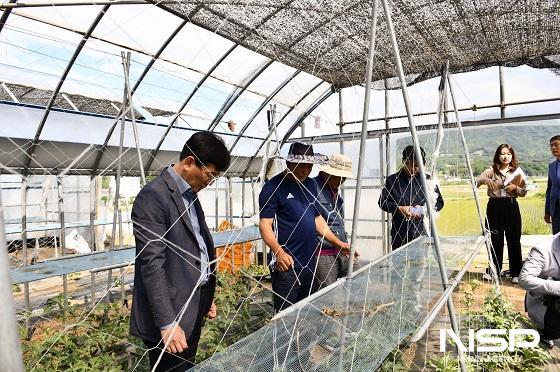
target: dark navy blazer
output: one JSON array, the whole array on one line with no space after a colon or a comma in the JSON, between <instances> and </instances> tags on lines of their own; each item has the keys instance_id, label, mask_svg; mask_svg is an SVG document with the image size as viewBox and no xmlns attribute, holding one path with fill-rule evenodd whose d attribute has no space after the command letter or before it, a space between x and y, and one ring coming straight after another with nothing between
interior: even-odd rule
<instances>
[{"instance_id":1,"label":"dark navy blazer","mask_svg":"<svg viewBox=\"0 0 560 372\"><path fill-rule=\"evenodd\" d=\"M557 202L560 198L560 181L557 176L557 167L558 161L555 160L549 164L548 173L548 179L546 193L545 210L545 214L552 216L554 216Z\"/></svg>"},{"instance_id":2,"label":"dark navy blazer","mask_svg":"<svg viewBox=\"0 0 560 372\"><path fill-rule=\"evenodd\" d=\"M210 293L204 304L200 303L200 288L193 292L200 277L200 251L198 243L193 233L193 228L185 208L183 198L178 189L178 185L166 169L153 181L145 185L135 199L131 214L136 245L135 273L130 326L130 333L146 341L158 342L161 338L160 329L174 322L176 317L191 296L189 304L179 324L187 336L192 334L199 312L205 314L209 311L217 280L212 274L209 279ZM206 243L210 262L215 259L214 244L199 201L194 201L202 235ZM211 264L211 272L215 271L215 265Z\"/></svg>"}]
</instances>

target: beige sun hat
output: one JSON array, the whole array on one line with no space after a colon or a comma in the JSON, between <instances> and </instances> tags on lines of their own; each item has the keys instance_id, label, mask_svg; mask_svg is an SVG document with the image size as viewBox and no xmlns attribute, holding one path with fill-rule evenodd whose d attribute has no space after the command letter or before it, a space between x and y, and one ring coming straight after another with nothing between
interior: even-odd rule
<instances>
[{"instance_id":1,"label":"beige sun hat","mask_svg":"<svg viewBox=\"0 0 560 372\"><path fill-rule=\"evenodd\" d=\"M330 175L341 177L350 178L355 178L352 173L352 160L348 157L344 155L340 154L333 154L330 158L328 163L320 168L320 170Z\"/></svg>"}]
</instances>

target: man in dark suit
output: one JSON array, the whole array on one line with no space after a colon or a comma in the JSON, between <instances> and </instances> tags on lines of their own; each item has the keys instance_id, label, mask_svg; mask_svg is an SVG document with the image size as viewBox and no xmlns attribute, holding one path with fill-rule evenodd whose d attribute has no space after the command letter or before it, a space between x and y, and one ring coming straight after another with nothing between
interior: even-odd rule
<instances>
[{"instance_id":1,"label":"man in dark suit","mask_svg":"<svg viewBox=\"0 0 560 372\"><path fill-rule=\"evenodd\" d=\"M557 159L549 164L548 175L548 180L546 192L545 211L544 219L546 223L552 223L553 234L560 232L560 208L559 204L560 200L560 135L555 135L550 140L550 148L552 155Z\"/></svg>"},{"instance_id":2,"label":"man in dark suit","mask_svg":"<svg viewBox=\"0 0 560 372\"><path fill-rule=\"evenodd\" d=\"M158 177L143 187L136 198L132 211L132 217L136 247L134 288L130 332L141 339L149 349L150 365L158 371L184 371L193 366L204 317L215 317L216 309L213 301L216 279L213 274L215 254L212 237L206 224L204 214L196 193L212 183L230 165L230 155L222 139L210 132L197 132L188 139L181 153L179 162L166 168Z\"/></svg>"}]
</instances>

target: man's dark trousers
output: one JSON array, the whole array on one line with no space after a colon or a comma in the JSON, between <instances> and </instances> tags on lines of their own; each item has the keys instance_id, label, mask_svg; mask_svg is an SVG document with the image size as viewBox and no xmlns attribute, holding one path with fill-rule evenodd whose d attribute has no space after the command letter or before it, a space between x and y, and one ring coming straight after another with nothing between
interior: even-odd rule
<instances>
[{"instance_id":1,"label":"man's dark trousers","mask_svg":"<svg viewBox=\"0 0 560 372\"><path fill-rule=\"evenodd\" d=\"M192 334L190 335L186 335L188 348L181 353L174 354L169 352L164 352L162 358L155 371L158 372L170 371L177 372L181 371L182 372L194 366L197 349L202 327L204 323L205 314L204 314L202 309L200 309L198 318ZM148 353L149 355L150 367L153 368L161 353L164 343L161 339L158 343L144 340L144 344L150 349ZM212 299L209 299L210 292L208 284L201 287L201 305Z\"/></svg>"},{"instance_id":2,"label":"man's dark trousers","mask_svg":"<svg viewBox=\"0 0 560 372\"><path fill-rule=\"evenodd\" d=\"M283 272L276 270L271 273L272 283L274 308L275 312L278 312L309 296L312 287L313 277L313 272L309 269L295 269L291 268L287 271Z\"/></svg>"}]
</instances>

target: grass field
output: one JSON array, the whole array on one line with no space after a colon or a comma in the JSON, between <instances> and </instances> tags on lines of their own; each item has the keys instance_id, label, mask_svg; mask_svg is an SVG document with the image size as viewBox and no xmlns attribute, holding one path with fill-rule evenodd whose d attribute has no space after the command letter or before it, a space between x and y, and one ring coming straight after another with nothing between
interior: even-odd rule
<instances>
[{"instance_id":1,"label":"grass field","mask_svg":"<svg viewBox=\"0 0 560 372\"><path fill-rule=\"evenodd\" d=\"M441 189L445 201L445 205L439 216L437 223L440 235L445 236L476 235L480 234L481 230L471 187L465 183L463 184L442 184ZM537 179L529 181L537 185L536 190L529 191L526 197L518 198L522 219L522 234L526 235L545 234L551 234L551 227L543 221L544 212L546 183L546 179ZM486 207L488 198L486 194L486 187L483 186L478 189L483 215L485 214Z\"/></svg>"}]
</instances>

